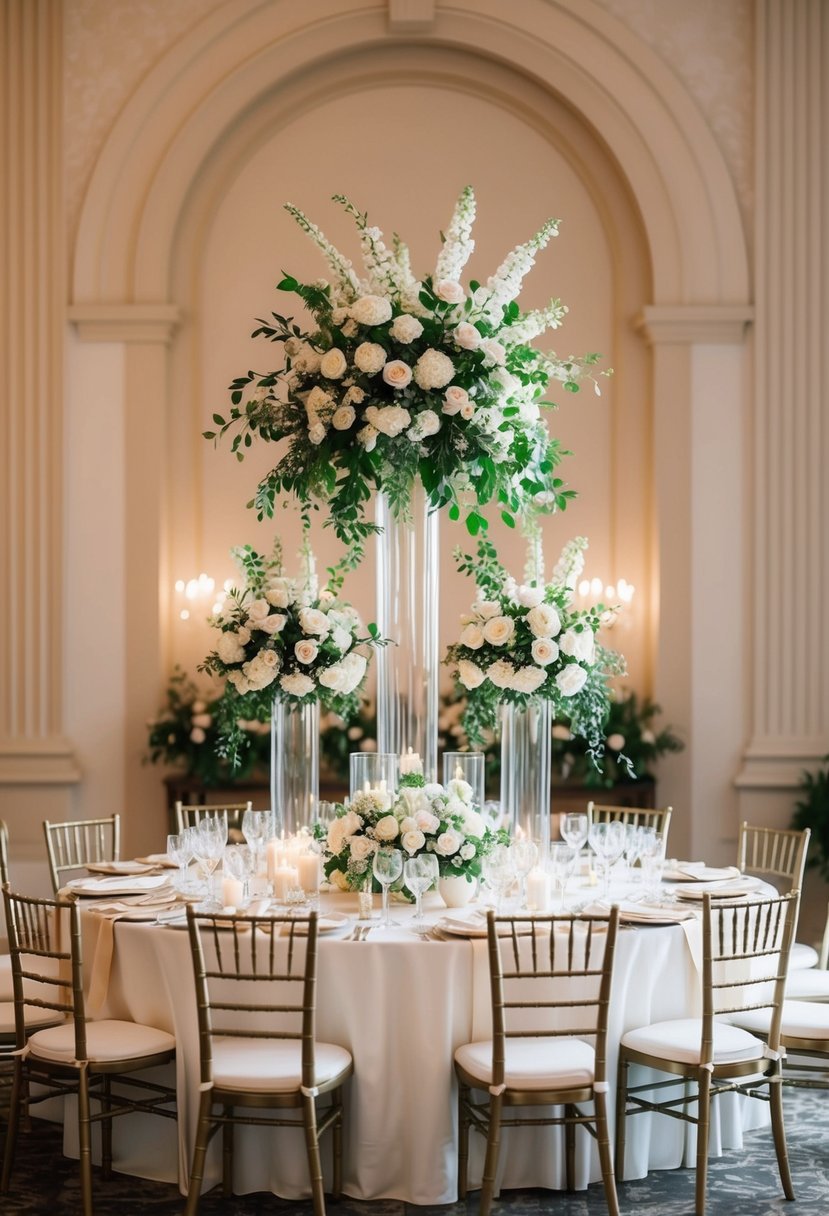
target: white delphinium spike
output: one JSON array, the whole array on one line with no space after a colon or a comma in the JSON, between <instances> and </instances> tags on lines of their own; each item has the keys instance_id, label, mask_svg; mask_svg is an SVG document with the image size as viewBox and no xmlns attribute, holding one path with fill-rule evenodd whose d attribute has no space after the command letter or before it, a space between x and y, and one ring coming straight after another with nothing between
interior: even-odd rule
<instances>
[{"instance_id":1,"label":"white delphinium spike","mask_svg":"<svg viewBox=\"0 0 829 1216\"><path fill-rule=\"evenodd\" d=\"M403 285L400 265L394 252L387 247L384 241L382 231L377 227L367 225L367 213L360 212L345 195L333 195L333 201L340 203L355 220L359 232L362 257L367 277L361 284L364 294L376 294L399 297Z\"/></svg>"},{"instance_id":2,"label":"white delphinium spike","mask_svg":"<svg viewBox=\"0 0 829 1216\"><path fill-rule=\"evenodd\" d=\"M435 268L434 279L435 283L445 280L459 281L461 273L476 245L470 236L477 209L472 186L466 186L462 191L455 206Z\"/></svg>"},{"instance_id":3,"label":"white delphinium spike","mask_svg":"<svg viewBox=\"0 0 829 1216\"><path fill-rule=\"evenodd\" d=\"M529 241L515 247L507 256L496 271L476 293L475 304L472 315L481 315L496 326L501 320L503 307L519 295L524 277L534 265L536 254L544 248L552 237L558 235L559 220L550 218Z\"/></svg>"},{"instance_id":4,"label":"white delphinium spike","mask_svg":"<svg viewBox=\"0 0 829 1216\"><path fill-rule=\"evenodd\" d=\"M360 292L360 284L351 262L343 256L325 236L321 229L307 218L304 213L292 204L286 203L284 208L320 249L328 262L336 278L332 301L335 305L351 303Z\"/></svg>"},{"instance_id":5,"label":"white delphinium spike","mask_svg":"<svg viewBox=\"0 0 829 1216\"><path fill-rule=\"evenodd\" d=\"M526 344L548 329L559 328L569 309L556 298L546 308L528 312L512 325L502 327L498 332L499 339L509 346Z\"/></svg>"},{"instance_id":6,"label":"white delphinium spike","mask_svg":"<svg viewBox=\"0 0 829 1216\"><path fill-rule=\"evenodd\" d=\"M527 554L524 573L524 582L528 585L534 585L541 588L544 584L544 564L542 530L537 516L525 516L522 523L522 529L527 542Z\"/></svg>"},{"instance_id":7,"label":"white delphinium spike","mask_svg":"<svg viewBox=\"0 0 829 1216\"><path fill-rule=\"evenodd\" d=\"M393 236L393 246L394 254L400 269L400 280L406 289L413 286L416 281L411 269L410 254L409 248L396 233Z\"/></svg>"},{"instance_id":8,"label":"white delphinium spike","mask_svg":"<svg viewBox=\"0 0 829 1216\"><path fill-rule=\"evenodd\" d=\"M563 587L572 592L575 588L584 567L584 552L589 546L588 538L583 537L575 537L564 546L553 571L551 580L554 585Z\"/></svg>"}]
</instances>

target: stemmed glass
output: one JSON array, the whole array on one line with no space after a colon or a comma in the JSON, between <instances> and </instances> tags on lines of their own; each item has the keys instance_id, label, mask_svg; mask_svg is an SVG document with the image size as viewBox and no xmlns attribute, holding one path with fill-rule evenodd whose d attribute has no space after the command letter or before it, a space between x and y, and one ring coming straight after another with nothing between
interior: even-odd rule
<instances>
[{"instance_id":1,"label":"stemmed glass","mask_svg":"<svg viewBox=\"0 0 829 1216\"><path fill-rule=\"evenodd\" d=\"M642 827L641 831L640 844L640 862L642 871L643 895L646 900L655 900L659 895L664 859L665 842L662 835L652 827Z\"/></svg>"},{"instance_id":2,"label":"stemmed glass","mask_svg":"<svg viewBox=\"0 0 829 1216\"><path fill-rule=\"evenodd\" d=\"M560 829L563 840L570 846L576 850L576 862L573 866L575 870L581 850L588 838L589 820L586 813L566 813L562 819Z\"/></svg>"},{"instance_id":3,"label":"stemmed glass","mask_svg":"<svg viewBox=\"0 0 829 1216\"><path fill-rule=\"evenodd\" d=\"M518 905L519 909L524 909L526 901L526 883L527 877L535 865L538 859L538 847L529 837L521 837L512 841L510 847L514 871L519 880L519 892Z\"/></svg>"},{"instance_id":4,"label":"stemmed glass","mask_svg":"<svg viewBox=\"0 0 829 1216\"><path fill-rule=\"evenodd\" d=\"M171 861L177 865L179 885L183 881L186 869L193 857L192 837L185 832L177 834L171 834L167 836L166 852Z\"/></svg>"},{"instance_id":5,"label":"stemmed glass","mask_svg":"<svg viewBox=\"0 0 829 1216\"><path fill-rule=\"evenodd\" d=\"M626 832L624 854L628 870L628 878L633 879L632 871L634 866L640 855L642 842L642 828L633 824L626 824Z\"/></svg>"},{"instance_id":6,"label":"stemmed glass","mask_svg":"<svg viewBox=\"0 0 829 1216\"><path fill-rule=\"evenodd\" d=\"M626 835L624 826L618 819L605 822L595 822L589 827L588 840L601 864L602 874L601 898L605 899L609 896L610 874L611 866L623 855Z\"/></svg>"},{"instance_id":7,"label":"stemmed glass","mask_svg":"<svg viewBox=\"0 0 829 1216\"><path fill-rule=\"evenodd\" d=\"M195 856L205 880L206 888L206 897L200 908L204 911L212 911L221 910L221 902L216 899L212 891L212 877L224 852L226 835L221 822L216 819L202 819L195 831Z\"/></svg>"},{"instance_id":8,"label":"stemmed glass","mask_svg":"<svg viewBox=\"0 0 829 1216\"><path fill-rule=\"evenodd\" d=\"M549 872L556 887L560 887L561 893L561 903L563 907L565 898L567 881L574 871L578 855L578 850L566 843L554 842L550 845L549 854Z\"/></svg>"},{"instance_id":9,"label":"stemmed glass","mask_svg":"<svg viewBox=\"0 0 829 1216\"><path fill-rule=\"evenodd\" d=\"M243 836L254 853L253 870L254 875L258 874L261 868L260 861L267 842L273 832L273 814L271 810L245 810L241 824Z\"/></svg>"},{"instance_id":10,"label":"stemmed glass","mask_svg":"<svg viewBox=\"0 0 829 1216\"><path fill-rule=\"evenodd\" d=\"M500 915L504 896L516 877L511 847L504 844L497 844L491 851L484 856L482 864L482 871L487 884L495 895L495 914Z\"/></svg>"},{"instance_id":11,"label":"stemmed glass","mask_svg":"<svg viewBox=\"0 0 829 1216\"><path fill-rule=\"evenodd\" d=\"M390 916L388 905L389 888L401 875L403 871L403 856L400 850L387 847L381 847L374 854L372 867L374 876L381 885L382 889L382 918L379 928L393 928L393 922Z\"/></svg>"},{"instance_id":12,"label":"stemmed glass","mask_svg":"<svg viewBox=\"0 0 829 1216\"><path fill-rule=\"evenodd\" d=\"M229 876L242 883L242 901L245 906L249 903L251 894L250 889L250 880L254 871L255 859L254 853L251 847L246 845L232 845L224 849L223 867Z\"/></svg>"},{"instance_id":13,"label":"stemmed glass","mask_svg":"<svg viewBox=\"0 0 829 1216\"><path fill-rule=\"evenodd\" d=\"M403 877L405 886L415 896L416 908L412 923L419 931L424 921L422 910L422 895L432 884L438 876L439 869L437 856L433 853L423 853L407 858L403 863Z\"/></svg>"}]
</instances>

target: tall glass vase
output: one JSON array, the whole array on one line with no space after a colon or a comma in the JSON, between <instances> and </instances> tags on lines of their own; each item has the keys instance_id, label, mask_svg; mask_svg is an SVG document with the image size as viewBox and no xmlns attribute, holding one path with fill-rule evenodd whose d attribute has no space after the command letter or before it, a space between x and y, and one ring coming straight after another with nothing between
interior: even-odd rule
<instances>
[{"instance_id":1,"label":"tall glass vase","mask_svg":"<svg viewBox=\"0 0 829 1216\"><path fill-rule=\"evenodd\" d=\"M523 708L508 703L502 707L501 734L501 793L502 813L513 836L529 838L538 846L541 857L547 857L550 841L551 729L551 705L549 701L540 701Z\"/></svg>"},{"instance_id":2,"label":"tall glass vase","mask_svg":"<svg viewBox=\"0 0 829 1216\"><path fill-rule=\"evenodd\" d=\"M392 639L390 645L378 649L376 658L378 751L384 753L405 754L410 747L422 759L425 781L437 781L437 742L439 691L438 614L439 571L439 514L430 508L422 485L415 483L406 519L396 519L384 494L375 496L375 522L382 530L376 534L376 622L382 636Z\"/></svg>"},{"instance_id":3,"label":"tall glass vase","mask_svg":"<svg viewBox=\"0 0 829 1216\"><path fill-rule=\"evenodd\" d=\"M290 835L311 824L319 801L319 754L320 718L319 701L298 704L275 698L272 706L270 786L276 834Z\"/></svg>"}]
</instances>

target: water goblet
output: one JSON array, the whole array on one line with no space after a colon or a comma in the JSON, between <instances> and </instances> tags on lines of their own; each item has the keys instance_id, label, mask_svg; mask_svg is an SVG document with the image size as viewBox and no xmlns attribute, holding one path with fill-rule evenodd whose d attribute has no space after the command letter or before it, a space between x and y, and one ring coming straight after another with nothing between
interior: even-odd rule
<instances>
[{"instance_id":1,"label":"water goblet","mask_svg":"<svg viewBox=\"0 0 829 1216\"><path fill-rule=\"evenodd\" d=\"M483 875L488 886L495 896L495 913L500 916L504 896L516 877L513 859L510 846L503 844L496 844L483 858L482 867Z\"/></svg>"},{"instance_id":2,"label":"water goblet","mask_svg":"<svg viewBox=\"0 0 829 1216\"><path fill-rule=\"evenodd\" d=\"M212 911L221 910L221 903L215 897L212 891L212 878L224 851L225 846L221 825L210 819L201 820L196 830L195 839L195 856L205 880L206 898L199 908L203 911Z\"/></svg>"},{"instance_id":3,"label":"water goblet","mask_svg":"<svg viewBox=\"0 0 829 1216\"><path fill-rule=\"evenodd\" d=\"M564 815L561 821L560 830L562 838L567 844L576 850L576 866L582 848L588 838L589 820L586 813L571 812ZM574 864L574 872L576 867Z\"/></svg>"},{"instance_id":4,"label":"water goblet","mask_svg":"<svg viewBox=\"0 0 829 1216\"><path fill-rule=\"evenodd\" d=\"M261 859L267 842L273 832L273 813L269 810L245 810L242 821L242 833L247 843L254 852L254 875L259 874L261 867Z\"/></svg>"},{"instance_id":5,"label":"water goblet","mask_svg":"<svg viewBox=\"0 0 829 1216\"><path fill-rule=\"evenodd\" d=\"M664 866L664 854L665 842L663 836L652 827L642 828L642 835L640 843L640 863L642 872L643 896L645 900L655 900L659 898L662 873Z\"/></svg>"},{"instance_id":6,"label":"water goblet","mask_svg":"<svg viewBox=\"0 0 829 1216\"><path fill-rule=\"evenodd\" d=\"M436 855L425 853L406 858L403 865L403 874L404 884L410 892L414 895L416 908L412 923L419 931L423 925L424 919L422 911L422 895L434 882L438 868Z\"/></svg>"},{"instance_id":7,"label":"water goblet","mask_svg":"<svg viewBox=\"0 0 829 1216\"><path fill-rule=\"evenodd\" d=\"M632 878L633 867L640 856L642 839L641 834L642 828L634 824L627 824L625 830L626 831L624 853L628 871L628 879Z\"/></svg>"},{"instance_id":8,"label":"water goblet","mask_svg":"<svg viewBox=\"0 0 829 1216\"><path fill-rule=\"evenodd\" d=\"M242 884L242 906L246 906L250 899L250 880L254 870L255 859L253 851L248 845L232 845L224 849L223 868L229 876Z\"/></svg>"},{"instance_id":9,"label":"water goblet","mask_svg":"<svg viewBox=\"0 0 829 1216\"><path fill-rule=\"evenodd\" d=\"M556 889L561 888L560 903L563 908L565 898L567 880L573 874L578 856L578 850L569 844L560 842L553 842L549 849L549 873L552 878Z\"/></svg>"},{"instance_id":10,"label":"water goblet","mask_svg":"<svg viewBox=\"0 0 829 1216\"><path fill-rule=\"evenodd\" d=\"M186 869L193 857L192 840L185 832L167 835L166 854L178 866L178 878L180 882L183 878Z\"/></svg>"},{"instance_id":11,"label":"water goblet","mask_svg":"<svg viewBox=\"0 0 829 1216\"><path fill-rule=\"evenodd\" d=\"M591 823L588 835L589 844L593 849L600 864L602 872L601 898L607 899L609 894L610 876L610 868L623 854L625 843L625 827L619 820Z\"/></svg>"},{"instance_id":12,"label":"water goblet","mask_svg":"<svg viewBox=\"0 0 829 1216\"><path fill-rule=\"evenodd\" d=\"M372 866L373 874L382 887L382 919L379 927L388 929L393 927L393 922L390 916L388 904L389 889L392 884L399 879L403 871L403 856L400 850L388 847L381 847L374 854Z\"/></svg>"},{"instance_id":13,"label":"water goblet","mask_svg":"<svg viewBox=\"0 0 829 1216\"><path fill-rule=\"evenodd\" d=\"M526 883L528 875L535 865L538 859L538 847L529 837L519 837L512 841L510 847L514 870L519 880L519 890L518 905L519 909L525 908L526 900Z\"/></svg>"}]
</instances>

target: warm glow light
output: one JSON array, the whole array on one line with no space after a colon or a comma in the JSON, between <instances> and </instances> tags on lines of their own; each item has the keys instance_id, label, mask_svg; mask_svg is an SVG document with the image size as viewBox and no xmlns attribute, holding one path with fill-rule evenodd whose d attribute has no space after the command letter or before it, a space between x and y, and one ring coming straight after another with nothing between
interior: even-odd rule
<instances>
[{"instance_id":1,"label":"warm glow light","mask_svg":"<svg viewBox=\"0 0 829 1216\"><path fill-rule=\"evenodd\" d=\"M601 596L603 589L603 584L601 579L595 576L591 581L590 585L591 593L595 596Z\"/></svg>"},{"instance_id":2,"label":"warm glow light","mask_svg":"<svg viewBox=\"0 0 829 1216\"><path fill-rule=\"evenodd\" d=\"M180 613L180 619L184 620L188 620L190 616L189 610L183 608Z\"/></svg>"},{"instance_id":3,"label":"warm glow light","mask_svg":"<svg viewBox=\"0 0 829 1216\"><path fill-rule=\"evenodd\" d=\"M590 592L590 580L586 579L582 579L578 585L578 592L581 597L586 598Z\"/></svg>"},{"instance_id":4,"label":"warm glow light","mask_svg":"<svg viewBox=\"0 0 829 1216\"><path fill-rule=\"evenodd\" d=\"M225 592L229 592L233 587L233 580L229 578L230 579L226 579L223 585Z\"/></svg>"},{"instance_id":5,"label":"warm glow light","mask_svg":"<svg viewBox=\"0 0 829 1216\"><path fill-rule=\"evenodd\" d=\"M178 579L175 584L175 590L180 593L184 591L185 587L185 583L183 579Z\"/></svg>"}]
</instances>

